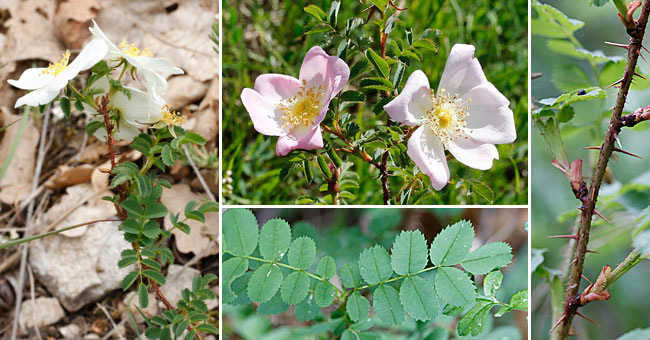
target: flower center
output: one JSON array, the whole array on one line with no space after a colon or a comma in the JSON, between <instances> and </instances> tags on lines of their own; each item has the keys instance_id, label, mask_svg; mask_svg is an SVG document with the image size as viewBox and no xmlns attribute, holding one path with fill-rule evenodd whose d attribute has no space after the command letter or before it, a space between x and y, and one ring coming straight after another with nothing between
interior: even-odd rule
<instances>
[{"instance_id":1,"label":"flower center","mask_svg":"<svg viewBox=\"0 0 650 340\"><path fill-rule=\"evenodd\" d=\"M185 116L183 116L180 112L172 111L169 105L164 105L162 108L162 116L161 120L169 125L179 125L184 123L187 121Z\"/></svg>"},{"instance_id":2,"label":"flower center","mask_svg":"<svg viewBox=\"0 0 650 340\"><path fill-rule=\"evenodd\" d=\"M279 103L279 109L282 114L281 120L284 123L282 127L284 129L288 128L290 132L296 128L302 126L306 127L314 125L316 119L320 111L322 97L325 95L323 86L313 87L306 89L306 81L303 80L303 83L296 94L291 99L283 100Z\"/></svg>"},{"instance_id":3,"label":"flower center","mask_svg":"<svg viewBox=\"0 0 650 340\"><path fill-rule=\"evenodd\" d=\"M468 115L468 107L465 103L460 102L458 94L451 96L442 89L436 97L432 89L431 96L433 106L430 110L426 112L425 124L427 124L431 130L444 144L449 141L455 139L463 134L463 131L466 126L466 118ZM467 103L471 102L470 98Z\"/></svg>"},{"instance_id":4,"label":"flower center","mask_svg":"<svg viewBox=\"0 0 650 340\"><path fill-rule=\"evenodd\" d=\"M129 45L125 39L123 39L119 46L122 51L126 54L133 57L140 57L138 56L147 57L153 57L153 52L150 51L146 48L142 51L137 47L135 43L130 44Z\"/></svg>"},{"instance_id":5,"label":"flower center","mask_svg":"<svg viewBox=\"0 0 650 340\"><path fill-rule=\"evenodd\" d=\"M60 73L68 67L68 64L70 55L70 51L68 49L60 58L59 56L58 62L57 62L53 64L51 62L47 68L40 73L43 74L57 75Z\"/></svg>"}]
</instances>

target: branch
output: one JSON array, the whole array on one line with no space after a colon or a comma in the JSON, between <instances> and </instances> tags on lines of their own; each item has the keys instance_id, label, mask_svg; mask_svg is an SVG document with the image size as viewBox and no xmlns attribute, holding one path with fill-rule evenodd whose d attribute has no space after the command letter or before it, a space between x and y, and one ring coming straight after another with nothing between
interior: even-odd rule
<instances>
[{"instance_id":1,"label":"branch","mask_svg":"<svg viewBox=\"0 0 650 340\"><path fill-rule=\"evenodd\" d=\"M568 283L565 300L565 317L562 328L559 329L559 339L566 339L569 333L572 321L577 311L577 307L572 306L571 301L578 295L590 230L595 206L606 168L613 151L615 141L622 125L621 116L635 71L638 57L641 52L643 38L650 10L650 1L645 1L635 30L627 30L631 38L628 50L628 60L617 97L615 106L610 120L609 127L601 147L599 156L587 197L584 203L581 215L580 226L578 230L575 251L575 264L571 272Z\"/></svg>"}]
</instances>

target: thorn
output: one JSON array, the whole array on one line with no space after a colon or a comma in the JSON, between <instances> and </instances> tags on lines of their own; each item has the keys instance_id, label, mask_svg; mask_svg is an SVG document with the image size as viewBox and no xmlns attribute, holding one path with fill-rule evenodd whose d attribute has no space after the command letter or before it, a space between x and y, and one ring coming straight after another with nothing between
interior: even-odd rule
<instances>
[{"instance_id":1,"label":"thorn","mask_svg":"<svg viewBox=\"0 0 650 340\"><path fill-rule=\"evenodd\" d=\"M564 320L565 320L567 316L565 312L560 319L556 322L549 332L550 335L556 327Z\"/></svg>"},{"instance_id":2,"label":"thorn","mask_svg":"<svg viewBox=\"0 0 650 340\"><path fill-rule=\"evenodd\" d=\"M599 254L599 252L592 250L587 248L586 251L588 253L592 253Z\"/></svg>"},{"instance_id":3,"label":"thorn","mask_svg":"<svg viewBox=\"0 0 650 340\"><path fill-rule=\"evenodd\" d=\"M621 143L619 138L618 137L618 133L615 137L615 139L618 144L620 149L623 149L622 143Z\"/></svg>"},{"instance_id":4,"label":"thorn","mask_svg":"<svg viewBox=\"0 0 650 340\"><path fill-rule=\"evenodd\" d=\"M640 159L644 159L643 158L637 155L619 148L615 147L614 146L613 151L620 152L627 155L635 157ZM587 147L581 148L584 150L599 150L602 148L599 146L595 146L593 147Z\"/></svg>"},{"instance_id":5,"label":"thorn","mask_svg":"<svg viewBox=\"0 0 650 340\"><path fill-rule=\"evenodd\" d=\"M590 284L594 284L583 274L581 274L582 278L589 282Z\"/></svg>"},{"instance_id":6,"label":"thorn","mask_svg":"<svg viewBox=\"0 0 650 340\"><path fill-rule=\"evenodd\" d=\"M577 262L577 258L574 258L572 262L568 265L569 267L573 265Z\"/></svg>"},{"instance_id":7,"label":"thorn","mask_svg":"<svg viewBox=\"0 0 650 340\"><path fill-rule=\"evenodd\" d=\"M597 326L600 327L598 323L597 323L591 319L587 317L583 314L577 311L574 313L579 316L583 318Z\"/></svg>"},{"instance_id":8,"label":"thorn","mask_svg":"<svg viewBox=\"0 0 650 340\"><path fill-rule=\"evenodd\" d=\"M604 43L612 46L619 47L626 49L626 50L629 49L629 44L624 44L616 43L605 41Z\"/></svg>"},{"instance_id":9,"label":"thorn","mask_svg":"<svg viewBox=\"0 0 650 340\"><path fill-rule=\"evenodd\" d=\"M608 220L601 214L596 210L594 208L593 212L601 218L607 223L609 224L611 222Z\"/></svg>"},{"instance_id":10,"label":"thorn","mask_svg":"<svg viewBox=\"0 0 650 340\"><path fill-rule=\"evenodd\" d=\"M577 234L572 234L568 235L557 235L547 236L547 238L570 238L575 240L578 237Z\"/></svg>"},{"instance_id":11,"label":"thorn","mask_svg":"<svg viewBox=\"0 0 650 340\"><path fill-rule=\"evenodd\" d=\"M608 86L608 88L617 86L618 84L622 83L622 82L624 78L622 78L618 80Z\"/></svg>"},{"instance_id":12,"label":"thorn","mask_svg":"<svg viewBox=\"0 0 650 340\"><path fill-rule=\"evenodd\" d=\"M634 72L634 76L635 75L645 80L647 80L647 78L645 78L645 77L641 75L636 72Z\"/></svg>"}]
</instances>

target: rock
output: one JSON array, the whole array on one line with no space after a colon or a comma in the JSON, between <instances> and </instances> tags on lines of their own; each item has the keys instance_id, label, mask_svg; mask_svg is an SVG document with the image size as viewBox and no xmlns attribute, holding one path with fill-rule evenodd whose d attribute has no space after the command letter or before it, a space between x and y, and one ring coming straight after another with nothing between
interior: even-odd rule
<instances>
[{"instance_id":1,"label":"rock","mask_svg":"<svg viewBox=\"0 0 650 340\"><path fill-rule=\"evenodd\" d=\"M30 299L26 300L22 303L19 318L19 324L21 329L26 330L32 327L41 327L53 324L62 319L65 315L64 311L56 298L40 297L33 300Z\"/></svg>"},{"instance_id":2,"label":"rock","mask_svg":"<svg viewBox=\"0 0 650 340\"><path fill-rule=\"evenodd\" d=\"M79 237L71 238L58 235L43 238L31 243L30 252L30 263L39 279L54 296L58 298L62 305L69 311L77 311L85 305L98 300L112 290L119 288L121 280L133 267L118 269L117 262L123 249L131 249L130 244L123 239L122 233L118 230L119 222L101 222L96 224Z\"/></svg>"},{"instance_id":3,"label":"rock","mask_svg":"<svg viewBox=\"0 0 650 340\"><path fill-rule=\"evenodd\" d=\"M168 267L167 278L165 285L161 286L161 291L172 305L176 307L177 303L181 298L181 291L185 288L191 289L193 278L201 273L199 271L193 268L173 264ZM218 299L205 301L208 309L212 309L218 306ZM164 307L161 303L160 307Z\"/></svg>"},{"instance_id":4,"label":"rock","mask_svg":"<svg viewBox=\"0 0 650 340\"><path fill-rule=\"evenodd\" d=\"M159 309L155 297L155 293L150 292L148 298L148 304L147 308L143 308L139 303L138 298L136 295L136 291L132 291L122 300L125 306L130 309L135 319L136 323L140 324L144 322L142 317L136 308L136 306L141 309L144 314L149 318L150 318L158 314ZM130 320L126 309L122 314L122 320ZM132 328L131 322L126 323Z\"/></svg>"},{"instance_id":5,"label":"rock","mask_svg":"<svg viewBox=\"0 0 650 340\"><path fill-rule=\"evenodd\" d=\"M82 334L81 335L82 331L79 325L72 323L59 329L59 333L63 336L64 339L77 339L81 338Z\"/></svg>"}]
</instances>

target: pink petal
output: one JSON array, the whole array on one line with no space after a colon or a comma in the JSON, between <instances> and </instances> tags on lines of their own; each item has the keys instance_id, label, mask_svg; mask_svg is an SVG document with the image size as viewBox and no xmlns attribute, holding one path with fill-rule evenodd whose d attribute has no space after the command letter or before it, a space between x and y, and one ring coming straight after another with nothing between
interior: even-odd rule
<instances>
[{"instance_id":1,"label":"pink petal","mask_svg":"<svg viewBox=\"0 0 650 340\"><path fill-rule=\"evenodd\" d=\"M317 126L310 130L309 133L300 139L296 139L293 135L280 136L276 145L276 155L280 156L284 156L288 154L291 150L297 149L308 150L318 149L323 147L323 141L320 128L321 127Z\"/></svg>"},{"instance_id":2,"label":"pink petal","mask_svg":"<svg viewBox=\"0 0 650 340\"><path fill-rule=\"evenodd\" d=\"M483 72L479 62L474 56L475 47L471 45L457 44L452 47L451 52L447 60L446 65L441 78L438 90L444 89L448 93L452 95L456 94L463 95L468 91L477 86L487 82L487 80Z\"/></svg>"},{"instance_id":3,"label":"pink petal","mask_svg":"<svg viewBox=\"0 0 650 340\"><path fill-rule=\"evenodd\" d=\"M432 185L435 190L441 190L449 181L450 175L443 146L441 142L426 126L422 126L415 131L408 142L408 154L422 172L430 177Z\"/></svg>"},{"instance_id":4,"label":"pink petal","mask_svg":"<svg viewBox=\"0 0 650 340\"><path fill-rule=\"evenodd\" d=\"M470 167L480 170L486 170L491 168L494 159L499 159L499 155L497 149L493 144L483 143L471 137L465 138L462 136L454 140L446 143L446 147L455 158L462 163Z\"/></svg>"},{"instance_id":5,"label":"pink petal","mask_svg":"<svg viewBox=\"0 0 650 340\"><path fill-rule=\"evenodd\" d=\"M513 113L509 107L509 101L490 83L485 83L474 88L460 99L465 101L471 97L471 101L468 105L469 114L466 119L467 125L467 134L480 142L494 144L503 144L512 142L517 138L516 133Z\"/></svg>"},{"instance_id":6,"label":"pink petal","mask_svg":"<svg viewBox=\"0 0 650 340\"><path fill-rule=\"evenodd\" d=\"M254 89L264 97L265 97L268 102L275 104L284 99L288 99L294 96L300 87L300 82L295 78L290 76L278 74L262 74L256 78Z\"/></svg>"},{"instance_id":7,"label":"pink petal","mask_svg":"<svg viewBox=\"0 0 650 340\"><path fill-rule=\"evenodd\" d=\"M277 110L276 105L272 103L266 98L254 90L245 87L241 94L241 98L242 102L253 122L255 130L265 135L278 136L286 134L282 128L281 113Z\"/></svg>"},{"instance_id":8,"label":"pink petal","mask_svg":"<svg viewBox=\"0 0 650 340\"><path fill-rule=\"evenodd\" d=\"M420 70L416 70L409 77L401 93L389 103L384 106L384 109L391 118L396 121L411 126L422 124L417 120L432 108L431 94L428 79L424 73Z\"/></svg>"}]
</instances>

